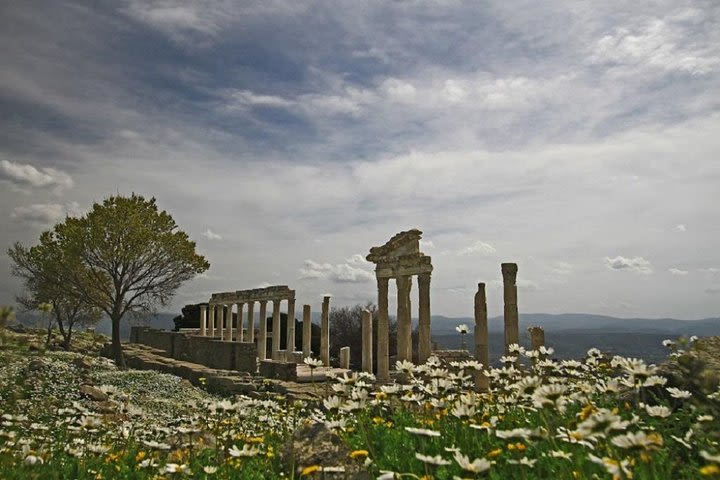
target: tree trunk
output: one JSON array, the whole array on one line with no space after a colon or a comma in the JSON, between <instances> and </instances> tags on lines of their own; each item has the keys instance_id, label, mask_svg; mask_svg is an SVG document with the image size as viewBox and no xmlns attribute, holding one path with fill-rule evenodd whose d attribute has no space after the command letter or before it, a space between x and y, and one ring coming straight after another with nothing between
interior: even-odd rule
<instances>
[{"instance_id":1,"label":"tree trunk","mask_svg":"<svg viewBox=\"0 0 720 480\"><path fill-rule=\"evenodd\" d=\"M63 338L62 346L66 351L70 351L70 339L72 324L69 325L68 331L66 331L64 327L64 323L58 314L56 317L56 320L58 324L58 327Z\"/></svg>"},{"instance_id":2,"label":"tree trunk","mask_svg":"<svg viewBox=\"0 0 720 480\"><path fill-rule=\"evenodd\" d=\"M112 339L111 350L113 358L117 367L125 370L126 366L121 343L120 338L120 324L121 316L111 316L112 328Z\"/></svg>"},{"instance_id":3,"label":"tree trunk","mask_svg":"<svg viewBox=\"0 0 720 480\"><path fill-rule=\"evenodd\" d=\"M46 348L50 346L50 344L52 336L52 332L53 322L52 317L48 316L48 323L47 332L46 345L45 343Z\"/></svg>"}]
</instances>

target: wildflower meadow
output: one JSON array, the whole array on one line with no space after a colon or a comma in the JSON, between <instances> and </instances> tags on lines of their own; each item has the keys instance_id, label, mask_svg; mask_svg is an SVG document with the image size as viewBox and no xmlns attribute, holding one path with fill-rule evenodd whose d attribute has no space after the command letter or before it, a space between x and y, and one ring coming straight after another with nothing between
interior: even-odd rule
<instances>
[{"instance_id":1,"label":"wildflower meadow","mask_svg":"<svg viewBox=\"0 0 720 480\"><path fill-rule=\"evenodd\" d=\"M363 475L355 478L522 479L570 478L655 479L720 478L719 416L720 396L716 378L695 372L693 341L669 342L671 367L650 365L639 359L606 356L591 349L584 359L555 361L551 347L529 352L515 345L497 368L488 368L474 361L442 363L436 357L419 366L406 362L397 363L398 376L392 384L377 385L372 374L346 373L317 390L326 393L314 401L295 401L270 393L222 399L173 376L150 371L118 370L112 362L88 351L82 353L29 350L28 345L11 338L0 350L0 399L2 406L0 426L0 479L310 478L344 478L350 466ZM347 458L335 463L291 464L283 453L294 431L316 423L334 433L347 449ZM481 374L490 378L489 392L476 391L475 378ZM100 393L92 400L82 386L91 384Z\"/></svg>"}]
</instances>

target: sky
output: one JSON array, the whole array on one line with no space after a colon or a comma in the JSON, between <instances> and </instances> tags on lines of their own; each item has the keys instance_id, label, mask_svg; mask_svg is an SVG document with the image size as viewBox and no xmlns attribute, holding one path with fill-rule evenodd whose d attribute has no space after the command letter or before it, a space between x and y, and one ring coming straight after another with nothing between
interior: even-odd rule
<instances>
[{"instance_id":1,"label":"sky","mask_svg":"<svg viewBox=\"0 0 720 480\"><path fill-rule=\"evenodd\" d=\"M2 3L0 7L0 215L0 304L13 304L21 289L4 251L16 241L32 246L41 232L69 215L81 215L108 195L136 193L158 199L212 265L208 272L180 287L168 310L207 300L211 293L279 284L295 288L298 302L319 311L322 294L332 294L334 307L378 301L373 266L364 260L371 247L384 244L395 233L415 227L423 232L421 249L432 258L431 313L471 317L477 282L487 282L489 314L502 313L501 262L517 262L520 313L593 313L627 317L705 318L720 315L720 5L715 1L462 1L458 0L338 1L263 0L253 1L130 0L76 2L52 0ZM417 282L412 297L417 316Z\"/></svg>"}]
</instances>

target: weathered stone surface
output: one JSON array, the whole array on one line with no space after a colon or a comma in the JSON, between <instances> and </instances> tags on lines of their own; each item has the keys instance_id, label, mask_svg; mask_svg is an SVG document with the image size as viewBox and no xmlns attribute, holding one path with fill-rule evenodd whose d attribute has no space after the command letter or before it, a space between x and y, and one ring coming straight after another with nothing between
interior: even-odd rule
<instances>
[{"instance_id":1,"label":"weathered stone surface","mask_svg":"<svg viewBox=\"0 0 720 480\"><path fill-rule=\"evenodd\" d=\"M294 465L298 476L304 467L319 465L323 467L342 467L345 471L336 473L324 472L322 478L338 478L362 480L371 478L368 472L364 470L360 461L350 458L350 450L339 436L330 431L324 424L319 423L299 428L287 443L282 454L284 465Z\"/></svg>"},{"instance_id":2,"label":"weathered stone surface","mask_svg":"<svg viewBox=\"0 0 720 480\"><path fill-rule=\"evenodd\" d=\"M85 397L96 402L103 402L109 399L108 395L97 388L91 385L84 384L80 386L79 391L80 394Z\"/></svg>"},{"instance_id":3,"label":"weathered stone surface","mask_svg":"<svg viewBox=\"0 0 720 480\"><path fill-rule=\"evenodd\" d=\"M509 345L514 344L519 344L519 322L517 300L517 291L516 280L518 269L517 264L513 263L504 263L500 265L503 278L504 294L504 318L505 352L507 355Z\"/></svg>"},{"instance_id":4,"label":"weathered stone surface","mask_svg":"<svg viewBox=\"0 0 720 480\"><path fill-rule=\"evenodd\" d=\"M350 347L346 346L345 347L341 347L339 352L340 368L349 369L350 367Z\"/></svg>"},{"instance_id":5,"label":"weathered stone surface","mask_svg":"<svg viewBox=\"0 0 720 480\"><path fill-rule=\"evenodd\" d=\"M474 298L474 309L475 329L474 333L475 349L475 358L486 368L490 367L489 344L489 334L485 283L478 283L478 290ZM477 391L487 391L489 387L489 379L481 372L475 373L475 383Z\"/></svg>"},{"instance_id":6,"label":"weathered stone surface","mask_svg":"<svg viewBox=\"0 0 720 480\"><path fill-rule=\"evenodd\" d=\"M286 381L293 381L297 380L297 364L290 362L285 362L270 360L265 360L260 362L259 371L261 376L271 379L276 379Z\"/></svg>"},{"instance_id":7,"label":"weathered stone surface","mask_svg":"<svg viewBox=\"0 0 720 480\"><path fill-rule=\"evenodd\" d=\"M545 338L544 329L539 326L532 326L527 329L530 335L531 345L531 350L536 350L545 345Z\"/></svg>"},{"instance_id":8,"label":"weathered stone surface","mask_svg":"<svg viewBox=\"0 0 720 480\"><path fill-rule=\"evenodd\" d=\"M279 285L256 289L241 290L230 292L213 293L210 300L210 304L217 303L238 302L266 301L278 299L285 300L295 297L295 291L290 289L285 285Z\"/></svg>"}]
</instances>

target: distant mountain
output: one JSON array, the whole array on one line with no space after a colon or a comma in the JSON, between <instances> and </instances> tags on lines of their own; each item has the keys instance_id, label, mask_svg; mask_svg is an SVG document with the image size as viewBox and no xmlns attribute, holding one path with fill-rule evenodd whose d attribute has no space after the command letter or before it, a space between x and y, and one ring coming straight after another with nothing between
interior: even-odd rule
<instances>
[{"instance_id":1,"label":"distant mountain","mask_svg":"<svg viewBox=\"0 0 720 480\"><path fill-rule=\"evenodd\" d=\"M701 336L720 335L720 318L710 318L698 320L682 320L666 318L658 319L645 319L637 318L625 319L607 316L590 314L539 314L520 314L520 330L525 331L527 327L536 325L544 328L546 332L588 332L586 331L625 333L650 333L670 335L696 335ZM456 334L455 327L460 324L467 324L472 329L474 325L474 319L469 317L453 317L438 316L432 316L431 328L434 335ZM497 316L489 319L489 332L503 332L503 316Z\"/></svg>"}]
</instances>

